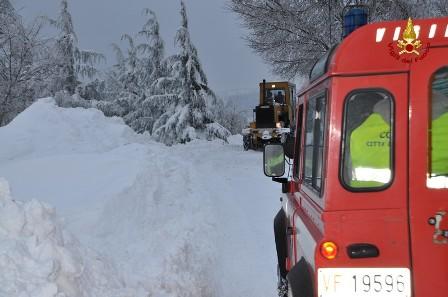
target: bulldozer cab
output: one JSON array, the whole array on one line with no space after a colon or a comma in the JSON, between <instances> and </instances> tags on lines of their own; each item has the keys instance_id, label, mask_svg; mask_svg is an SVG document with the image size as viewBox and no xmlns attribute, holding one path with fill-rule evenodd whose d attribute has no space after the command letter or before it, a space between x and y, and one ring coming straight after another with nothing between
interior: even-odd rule
<instances>
[{"instance_id":1,"label":"bulldozer cab","mask_svg":"<svg viewBox=\"0 0 448 297\"><path fill-rule=\"evenodd\" d=\"M294 97L295 85L288 82L261 82L260 85L260 105L278 104L282 104L291 105L291 99Z\"/></svg>"},{"instance_id":2,"label":"bulldozer cab","mask_svg":"<svg viewBox=\"0 0 448 297\"><path fill-rule=\"evenodd\" d=\"M290 138L291 132L295 130L294 124L295 106L295 85L288 82L267 82L263 80L259 85L260 89L259 96L259 103L254 110L254 121L248 124L250 126L242 130L243 138L244 150L261 148L268 143L285 143Z\"/></svg>"},{"instance_id":3,"label":"bulldozer cab","mask_svg":"<svg viewBox=\"0 0 448 297\"><path fill-rule=\"evenodd\" d=\"M263 81L260 85L260 96L259 101L260 103L255 110L256 128L289 128L294 122L293 115L294 117L295 99L295 85L288 82L269 82Z\"/></svg>"}]
</instances>

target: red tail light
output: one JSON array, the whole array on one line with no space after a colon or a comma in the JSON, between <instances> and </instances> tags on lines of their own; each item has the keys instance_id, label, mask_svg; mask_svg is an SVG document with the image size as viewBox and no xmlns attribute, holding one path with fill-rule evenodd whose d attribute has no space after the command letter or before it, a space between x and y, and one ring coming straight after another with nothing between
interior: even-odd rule
<instances>
[{"instance_id":1,"label":"red tail light","mask_svg":"<svg viewBox=\"0 0 448 297\"><path fill-rule=\"evenodd\" d=\"M333 242L329 241L321 244L320 251L322 256L327 259L330 260L335 259L338 253L338 248L336 244Z\"/></svg>"}]
</instances>

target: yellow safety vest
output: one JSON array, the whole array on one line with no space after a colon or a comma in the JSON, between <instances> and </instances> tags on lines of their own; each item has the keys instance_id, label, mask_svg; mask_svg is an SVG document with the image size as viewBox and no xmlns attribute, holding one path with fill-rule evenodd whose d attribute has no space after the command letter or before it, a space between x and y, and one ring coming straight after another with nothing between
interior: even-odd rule
<instances>
[{"instance_id":1,"label":"yellow safety vest","mask_svg":"<svg viewBox=\"0 0 448 297\"><path fill-rule=\"evenodd\" d=\"M373 113L357 128L350 134L350 153L352 169L352 177L350 182L350 186L356 188L361 188L378 187L388 183L391 177L390 162L390 125L383 119L381 115L377 113Z\"/></svg>"},{"instance_id":2,"label":"yellow safety vest","mask_svg":"<svg viewBox=\"0 0 448 297\"><path fill-rule=\"evenodd\" d=\"M445 113L436 119L432 121L431 142L431 171L432 175L448 175L448 113Z\"/></svg>"}]
</instances>

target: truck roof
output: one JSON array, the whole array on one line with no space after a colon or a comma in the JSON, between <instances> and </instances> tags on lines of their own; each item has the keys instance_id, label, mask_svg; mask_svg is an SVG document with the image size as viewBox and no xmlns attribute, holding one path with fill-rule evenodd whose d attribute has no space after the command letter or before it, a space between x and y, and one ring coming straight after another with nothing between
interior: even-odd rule
<instances>
[{"instance_id":1,"label":"truck roof","mask_svg":"<svg viewBox=\"0 0 448 297\"><path fill-rule=\"evenodd\" d=\"M292 87L296 87L294 86L296 85L288 81L266 81L265 83L267 87L272 87L272 85L275 85L275 87L284 88L286 89L287 88L290 86ZM259 83L260 89L263 85L263 82L261 82Z\"/></svg>"},{"instance_id":2,"label":"truck roof","mask_svg":"<svg viewBox=\"0 0 448 297\"><path fill-rule=\"evenodd\" d=\"M310 73L310 82L302 93L326 78L330 76L350 76L365 75L373 73L392 73L409 71L411 63L420 62L414 58L419 58L423 60L425 53L429 53L431 48L443 46L448 46L448 16L443 18L423 19L417 19L413 20L414 28L417 38L421 43L421 47L418 49L419 55L413 54L399 54L401 49L398 46L398 41L403 39L403 33L407 25L408 20L381 22L366 25L356 30L352 33L320 59L316 63Z\"/></svg>"}]
</instances>

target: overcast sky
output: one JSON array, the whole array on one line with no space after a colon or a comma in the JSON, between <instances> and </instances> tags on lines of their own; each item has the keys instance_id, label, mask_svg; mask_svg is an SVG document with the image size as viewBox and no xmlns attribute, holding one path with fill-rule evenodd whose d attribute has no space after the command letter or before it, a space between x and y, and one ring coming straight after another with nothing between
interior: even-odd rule
<instances>
[{"instance_id":1,"label":"overcast sky","mask_svg":"<svg viewBox=\"0 0 448 297\"><path fill-rule=\"evenodd\" d=\"M264 77L268 80L273 79L269 67L263 63L260 57L253 53L242 38L244 31L237 16L225 9L226 0L186 0L188 18L191 37L198 50L202 65L208 77L210 87L220 94L226 94L226 90L235 91L258 90L258 84ZM120 42L120 36L124 33L136 34L146 20L142 14L143 8L149 8L156 12L160 25L162 37L165 43L167 54L175 53L174 42L174 37L180 22L180 0L69 0L69 6L81 49L89 49L101 52L106 55L109 66L116 61L109 44ZM12 0L13 5L27 20L37 16L46 15L55 19L60 9L60 0Z\"/></svg>"}]
</instances>

